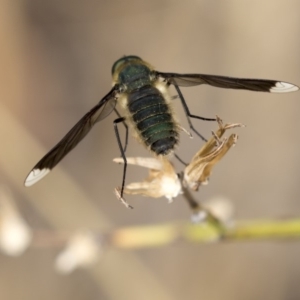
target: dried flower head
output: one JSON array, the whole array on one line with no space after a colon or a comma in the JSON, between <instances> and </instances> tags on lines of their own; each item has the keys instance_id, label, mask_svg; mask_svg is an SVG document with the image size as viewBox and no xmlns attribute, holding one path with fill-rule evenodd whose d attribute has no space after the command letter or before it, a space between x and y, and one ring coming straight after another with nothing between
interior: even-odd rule
<instances>
[{"instance_id":1,"label":"dried flower head","mask_svg":"<svg viewBox=\"0 0 300 300\"><path fill-rule=\"evenodd\" d=\"M149 175L144 181L140 182L131 183L125 186L124 191L125 194L146 196L154 198L165 197L171 202L174 198L183 193L183 188L188 188L197 191L200 185L206 184L213 168L236 142L238 137L235 133L228 138L221 139L226 130L237 127L243 127L243 125L238 123L232 124L223 124L222 120L217 115L217 120L220 128L215 132L210 140L206 142L204 146L198 151L184 170L182 178L179 177L173 165L166 157L146 158L141 157L131 158L127 158L127 163L130 164L145 167L149 169ZM128 208L132 208L120 194L121 189L116 187L115 191L117 198ZM113 161L117 163L124 163L123 158L115 158Z\"/></svg>"},{"instance_id":2,"label":"dried flower head","mask_svg":"<svg viewBox=\"0 0 300 300\"><path fill-rule=\"evenodd\" d=\"M182 192L180 179L173 166L171 162L164 157L150 158L137 157L135 158L127 158L127 163L148 168L149 170L149 175L144 181L131 183L125 186L124 191L125 194L134 195L141 195L151 197L153 198L166 197L170 202ZM116 193L118 198L128 207L130 207L124 199L120 197L120 189L116 189ZM113 161L117 163L123 163L123 158L115 158Z\"/></svg>"}]
</instances>

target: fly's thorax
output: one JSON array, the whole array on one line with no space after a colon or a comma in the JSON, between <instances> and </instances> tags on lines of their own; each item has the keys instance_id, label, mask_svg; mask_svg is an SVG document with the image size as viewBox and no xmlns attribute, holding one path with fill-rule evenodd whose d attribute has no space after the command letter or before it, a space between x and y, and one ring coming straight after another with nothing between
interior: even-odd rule
<instances>
[{"instance_id":1,"label":"fly's thorax","mask_svg":"<svg viewBox=\"0 0 300 300\"><path fill-rule=\"evenodd\" d=\"M153 79L151 75L153 70L153 69L150 65L139 58L135 56L129 56L121 59L117 61L114 65L112 70L113 72L113 76L114 84L119 84L124 87L127 93L129 93L146 85L153 84Z\"/></svg>"}]
</instances>

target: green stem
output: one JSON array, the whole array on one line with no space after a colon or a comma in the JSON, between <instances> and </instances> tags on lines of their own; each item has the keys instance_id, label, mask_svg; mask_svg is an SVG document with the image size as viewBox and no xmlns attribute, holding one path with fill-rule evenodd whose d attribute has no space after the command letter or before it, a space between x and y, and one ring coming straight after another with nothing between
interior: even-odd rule
<instances>
[{"instance_id":1,"label":"green stem","mask_svg":"<svg viewBox=\"0 0 300 300\"><path fill-rule=\"evenodd\" d=\"M156 225L132 227L118 229L109 234L109 240L111 245L120 248L126 248L130 249L148 247L157 247L173 243L178 240L184 240L191 242L205 243L215 241L231 241L260 240L300 238L300 219L280 220L270 220L242 221L236 222L235 226L231 228L227 228L219 224L214 217L209 217L207 221L199 224L183 223L176 223Z\"/></svg>"}]
</instances>

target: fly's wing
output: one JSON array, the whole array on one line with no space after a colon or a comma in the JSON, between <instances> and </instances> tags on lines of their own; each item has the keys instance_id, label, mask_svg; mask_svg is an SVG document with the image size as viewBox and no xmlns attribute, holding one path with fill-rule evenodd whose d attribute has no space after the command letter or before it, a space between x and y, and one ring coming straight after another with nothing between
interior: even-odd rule
<instances>
[{"instance_id":1,"label":"fly's wing","mask_svg":"<svg viewBox=\"0 0 300 300\"><path fill-rule=\"evenodd\" d=\"M255 79L238 78L221 76L201 74L183 74L171 73L155 72L156 76L162 78L168 82L174 85L187 87L199 85L203 84L207 84L215 87L233 89L241 89L245 90L266 92L277 93L282 93L296 91L300 88L299 87L290 83L275 80Z\"/></svg>"},{"instance_id":2,"label":"fly's wing","mask_svg":"<svg viewBox=\"0 0 300 300\"><path fill-rule=\"evenodd\" d=\"M97 122L105 118L114 108L116 104L115 96L118 91L116 85L100 102L81 118L77 123L65 136L58 144L39 161L28 175L25 180L25 186L30 186L34 184L44 177L85 137L94 125Z\"/></svg>"}]
</instances>

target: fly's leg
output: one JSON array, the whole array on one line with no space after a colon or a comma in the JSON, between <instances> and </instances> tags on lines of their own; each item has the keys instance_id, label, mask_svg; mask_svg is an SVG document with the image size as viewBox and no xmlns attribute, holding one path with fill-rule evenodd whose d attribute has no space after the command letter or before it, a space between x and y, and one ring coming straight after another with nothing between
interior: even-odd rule
<instances>
[{"instance_id":1,"label":"fly's leg","mask_svg":"<svg viewBox=\"0 0 300 300\"><path fill-rule=\"evenodd\" d=\"M210 121L216 121L216 119L212 118L206 118L194 115L191 114L183 96L178 86L176 85L174 85L175 88L177 92L181 102L187 118L191 130L193 130L203 141L207 142L207 141L194 127L190 119L190 118L201 119L199 120Z\"/></svg>"},{"instance_id":2,"label":"fly's leg","mask_svg":"<svg viewBox=\"0 0 300 300\"><path fill-rule=\"evenodd\" d=\"M185 166L189 165L181 159L176 153L174 153L174 157L181 163Z\"/></svg>"},{"instance_id":3,"label":"fly's leg","mask_svg":"<svg viewBox=\"0 0 300 300\"><path fill-rule=\"evenodd\" d=\"M128 126L125 121L125 117L124 120L122 122L125 128L125 144L123 148L124 153L126 152L128 144ZM118 119L121 119L122 118L120 114L116 108L114 108L114 110L118 117ZM122 153L121 151L121 155L122 157Z\"/></svg>"},{"instance_id":4,"label":"fly's leg","mask_svg":"<svg viewBox=\"0 0 300 300\"><path fill-rule=\"evenodd\" d=\"M115 133L120 151L121 151L121 157L123 158L124 162L123 173L121 190L120 194L121 198L123 198L123 194L125 183L126 174L127 166L127 160L125 155L125 151L124 149L126 146L123 148L120 137L117 123L123 122L124 125L125 118L123 117L121 117L113 121Z\"/></svg>"}]
</instances>

